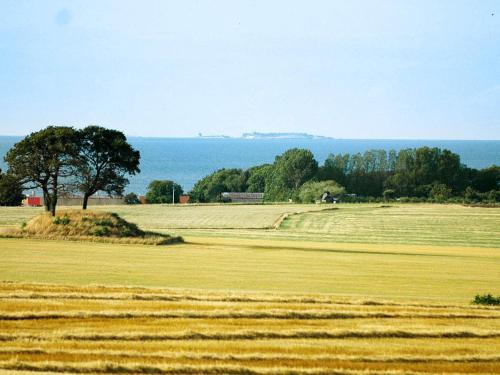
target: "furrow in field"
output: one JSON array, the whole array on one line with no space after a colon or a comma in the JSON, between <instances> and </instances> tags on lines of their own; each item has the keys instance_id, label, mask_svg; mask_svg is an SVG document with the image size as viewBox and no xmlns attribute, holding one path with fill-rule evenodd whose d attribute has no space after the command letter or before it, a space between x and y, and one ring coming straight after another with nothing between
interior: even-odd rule
<instances>
[{"instance_id":1,"label":"furrow in field","mask_svg":"<svg viewBox=\"0 0 500 375\"><path fill-rule=\"evenodd\" d=\"M9 313L0 313L0 320L12 321L21 320L45 320L68 319L117 319L140 318L165 319L248 319L254 320L263 319L294 320L325 320L348 319L445 319L500 319L500 315L462 314L439 314L372 313L310 312L284 311L286 312L215 312L209 313L187 312L115 312L112 311L108 312L42 312L32 313L28 312L7 314Z\"/></svg>"},{"instance_id":2,"label":"furrow in field","mask_svg":"<svg viewBox=\"0 0 500 375\"><path fill-rule=\"evenodd\" d=\"M162 352L146 353L137 351L89 350L53 350L41 348L21 348L13 347L11 348L0 348L0 356L9 355L23 356L24 355L34 356L38 355L43 356L66 356L84 360L84 356L97 358L100 357L123 359L142 359L148 362L154 360L162 361L167 360L189 360L198 361L202 360L219 361L239 361L243 362L276 361L317 361L321 362L334 361L369 362L500 362L500 355L429 355L425 356L411 355L379 355L367 356L345 355L271 354L265 354L259 353L255 354L219 353L179 352Z\"/></svg>"},{"instance_id":3,"label":"furrow in field","mask_svg":"<svg viewBox=\"0 0 500 375\"><path fill-rule=\"evenodd\" d=\"M457 364L449 363L434 363L431 368L428 363L394 363L390 364L384 363L374 363L338 362L336 367L320 366L316 368L284 366L278 362L265 367L259 363L255 365L221 364L206 365L158 364L127 363L125 364L109 362L83 362L79 363L50 361L39 363L35 363L17 360L0 362L0 369L9 370L45 372L98 374L109 373L134 374L231 374L259 375L284 374L290 375L301 374L317 375L330 374L397 374L452 373L471 373L480 371L494 373L497 368L496 364L482 363L461 363Z\"/></svg>"},{"instance_id":4,"label":"furrow in field","mask_svg":"<svg viewBox=\"0 0 500 375\"><path fill-rule=\"evenodd\" d=\"M392 330L383 330L363 331L359 330L325 331L295 331L287 332L283 331L279 332L267 331L244 331L232 333L222 332L215 332L207 333L190 331L190 332L166 334L137 333L127 334L80 334L46 335L0 335L0 341L39 340L61 340L84 341L165 341L202 340L250 340L273 339L331 339L354 338L500 338L500 331L476 330L463 330L459 331L451 330L442 331Z\"/></svg>"}]
</instances>

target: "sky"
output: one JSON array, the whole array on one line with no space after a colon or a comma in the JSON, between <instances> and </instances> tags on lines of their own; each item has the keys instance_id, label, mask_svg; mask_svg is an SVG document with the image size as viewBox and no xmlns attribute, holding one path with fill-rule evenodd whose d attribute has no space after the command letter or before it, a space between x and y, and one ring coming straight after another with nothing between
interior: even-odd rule
<instances>
[{"instance_id":1,"label":"sky","mask_svg":"<svg viewBox=\"0 0 500 375\"><path fill-rule=\"evenodd\" d=\"M245 0L167 1L84 0L60 1L0 0L0 135L23 135L50 125L71 125L77 127L95 124L121 130L133 136L185 137L223 134L237 136L245 132L304 132L338 138L419 139L500 139L500 2L496 0L469 1L455 0L303 1Z\"/></svg>"}]
</instances>

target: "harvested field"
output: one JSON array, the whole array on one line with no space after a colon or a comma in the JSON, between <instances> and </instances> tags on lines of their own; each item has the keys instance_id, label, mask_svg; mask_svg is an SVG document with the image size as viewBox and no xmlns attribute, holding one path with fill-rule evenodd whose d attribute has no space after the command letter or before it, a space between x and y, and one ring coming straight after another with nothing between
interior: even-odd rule
<instances>
[{"instance_id":1,"label":"harvested field","mask_svg":"<svg viewBox=\"0 0 500 375\"><path fill-rule=\"evenodd\" d=\"M201 373L256 374L309 373L313 374L340 373L357 373L366 369L374 372L471 373L495 373L500 371L500 309L467 305L416 304L379 300L357 300L325 295L283 295L267 293L230 293L139 288L2 283L0 289L0 369L27 373L44 371L78 373L150 373L158 374Z\"/></svg>"}]
</instances>

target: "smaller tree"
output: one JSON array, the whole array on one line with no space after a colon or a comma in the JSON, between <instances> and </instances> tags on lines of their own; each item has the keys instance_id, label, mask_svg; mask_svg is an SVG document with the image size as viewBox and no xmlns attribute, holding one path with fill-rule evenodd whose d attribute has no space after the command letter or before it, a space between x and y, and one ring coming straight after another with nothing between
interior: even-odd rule
<instances>
[{"instance_id":1,"label":"smaller tree","mask_svg":"<svg viewBox=\"0 0 500 375\"><path fill-rule=\"evenodd\" d=\"M125 175L133 175L140 172L139 166L140 152L133 149L122 132L97 126L89 126L78 132L79 140L79 153L75 167L76 188L83 193L83 209L87 208L88 200L92 195L99 191L104 191L110 195L113 194L121 195L125 187L129 182Z\"/></svg>"},{"instance_id":2,"label":"smaller tree","mask_svg":"<svg viewBox=\"0 0 500 375\"><path fill-rule=\"evenodd\" d=\"M334 181L330 180L317 182L315 181L309 181L303 184L300 189L298 194L299 200L303 203L313 203L321 198L323 193L327 192L331 195L336 197L341 196L345 194L345 189L340 185Z\"/></svg>"},{"instance_id":3,"label":"smaller tree","mask_svg":"<svg viewBox=\"0 0 500 375\"><path fill-rule=\"evenodd\" d=\"M132 193L129 193L124 196L124 200L125 204L130 205L140 204L141 203L139 198L136 193L130 192Z\"/></svg>"},{"instance_id":4,"label":"smaller tree","mask_svg":"<svg viewBox=\"0 0 500 375\"><path fill-rule=\"evenodd\" d=\"M150 183L148 187L148 191L145 197L147 203L172 203L172 199L173 195L174 195L174 202L177 203L179 202L179 197L183 194L183 190L181 186L170 180L155 180ZM174 194L172 189L175 189Z\"/></svg>"},{"instance_id":5,"label":"smaller tree","mask_svg":"<svg viewBox=\"0 0 500 375\"><path fill-rule=\"evenodd\" d=\"M2 173L0 169L0 206L19 206L24 198L22 185L20 181L12 175L3 173Z\"/></svg>"}]
</instances>

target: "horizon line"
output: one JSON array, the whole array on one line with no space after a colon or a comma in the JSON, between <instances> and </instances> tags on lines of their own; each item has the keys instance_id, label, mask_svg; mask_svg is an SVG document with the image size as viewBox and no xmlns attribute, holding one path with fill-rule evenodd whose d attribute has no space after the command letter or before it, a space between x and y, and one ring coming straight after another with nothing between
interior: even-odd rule
<instances>
[{"instance_id":1,"label":"horizon line","mask_svg":"<svg viewBox=\"0 0 500 375\"><path fill-rule=\"evenodd\" d=\"M319 140L324 139L331 140L348 141L352 140L363 141L491 141L495 142L500 141L500 139L483 139L485 138L478 139L456 138L339 138L328 136L314 135L310 138L291 137L259 138L248 138L241 136L216 135L212 136L147 136L125 134L127 138L163 139L238 139L251 141L262 140ZM23 135L9 134L0 134L0 137L25 137L30 134Z\"/></svg>"}]
</instances>

